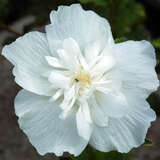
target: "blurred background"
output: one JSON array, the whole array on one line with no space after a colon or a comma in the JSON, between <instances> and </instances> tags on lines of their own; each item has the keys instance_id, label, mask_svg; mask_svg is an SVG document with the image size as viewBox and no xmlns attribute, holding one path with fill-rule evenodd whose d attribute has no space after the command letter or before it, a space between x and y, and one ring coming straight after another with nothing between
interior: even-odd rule
<instances>
[{"instance_id":1,"label":"blurred background","mask_svg":"<svg viewBox=\"0 0 160 160\"><path fill-rule=\"evenodd\" d=\"M85 9L89 9L93 10L102 16L108 19L111 25L114 38L115 38L116 43L131 39L134 40L140 40L145 39L150 41L156 49L157 59L156 71L160 78L160 25L159 21L160 11L160 0L78 0L7 0L0 0L0 160L61 160L53 155L49 154L45 156L39 156L26 137L19 128L17 122L17 117L15 116L13 104L15 96L20 89L20 87L14 82L14 78L11 72L12 70L12 66L5 58L1 56L1 50L4 45L10 43L23 34L32 30L38 30L44 32L44 26L49 23L49 14L51 10L56 9L60 5L69 5L73 3L81 3ZM156 122L153 122L151 127L149 130L147 137L152 142L132 150L128 155L124 155L114 152L106 154L106 160L112 160L108 157L112 157L115 160L160 160L160 89L149 97L148 101L156 112L158 116ZM62 159L68 160L64 156ZM101 160L100 156L98 160ZM90 159L94 160L94 158Z\"/></svg>"}]
</instances>

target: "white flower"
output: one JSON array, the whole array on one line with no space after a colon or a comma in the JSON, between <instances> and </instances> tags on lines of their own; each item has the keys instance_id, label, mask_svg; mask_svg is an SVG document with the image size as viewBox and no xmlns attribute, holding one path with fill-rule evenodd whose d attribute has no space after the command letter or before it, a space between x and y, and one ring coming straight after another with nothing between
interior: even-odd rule
<instances>
[{"instance_id":1,"label":"white flower","mask_svg":"<svg viewBox=\"0 0 160 160\"><path fill-rule=\"evenodd\" d=\"M20 91L15 100L15 111L19 119L19 124L21 128L27 135L30 141L35 147L41 155L50 152L54 153L58 156L62 156L63 152L68 152L76 156L80 154L85 148L89 144L98 150L105 152L116 150L120 152L127 152L134 147L141 145L144 141L146 134L151 122L155 120L156 116L154 111L150 107L146 100L149 94L157 89L159 82L154 68L156 64L155 53L154 49L150 43L146 41L128 41L123 43L115 44L111 32L109 23L92 11L84 11L79 4L74 4L70 6L60 6L57 11L52 11L50 16L51 24L46 26L46 33L35 32L31 32L19 38L11 44L3 48L2 54L14 64L13 73L15 77L15 81L24 89Z\"/></svg>"}]
</instances>

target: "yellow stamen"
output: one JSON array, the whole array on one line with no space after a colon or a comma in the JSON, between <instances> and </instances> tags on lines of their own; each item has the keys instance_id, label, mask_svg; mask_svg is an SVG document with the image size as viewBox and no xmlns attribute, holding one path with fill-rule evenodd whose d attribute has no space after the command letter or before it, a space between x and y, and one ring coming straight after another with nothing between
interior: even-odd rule
<instances>
[{"instance_id":1,"label":"yellow stamen","mask_svg":"<svg viewBox=\"0 0 160 160\"><path fill-rule=\"evenodd\" d=\"M76 81L81 83L85 85L90 85L91 84L91 80L88 74L86 73L81 69L80 68L80 72L76 75L75 79Z\"/></svg>"}]
</instances>

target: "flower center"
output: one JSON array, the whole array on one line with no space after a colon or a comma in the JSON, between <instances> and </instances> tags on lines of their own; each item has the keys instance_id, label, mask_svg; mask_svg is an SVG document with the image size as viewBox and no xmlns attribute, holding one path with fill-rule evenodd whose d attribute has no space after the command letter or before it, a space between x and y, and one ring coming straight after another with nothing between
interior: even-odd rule
<instances>
[{"instance_id":1,"label":"flower center","mask_svg":"<svg viewBox=\"0 0 160 160\"><path fill-rule=\"evenodd\" d=\"M76 73L75 80L77 82L79 82L83 84L83 85L90 86L91 84L91 80L88 74L87 74L81 67L79 71L77 75Z\"/></svg>"}]
</instances>

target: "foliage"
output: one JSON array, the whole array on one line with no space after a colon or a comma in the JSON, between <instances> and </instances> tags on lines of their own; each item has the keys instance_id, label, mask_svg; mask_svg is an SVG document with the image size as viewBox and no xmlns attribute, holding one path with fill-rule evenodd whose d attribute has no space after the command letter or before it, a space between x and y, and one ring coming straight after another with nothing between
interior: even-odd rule
<instances>
[{"instance_id":1,"label":"foliage","mask_svg":"<svg viewBox=\"0 0 160 160\"><path fill-rule=\"evenodd\" d=\"M115 43L118 43L126 41L126 38L124 37L119 37L121 38L116 38L115 41Z\"/></svg>"},{"instance_id":2,"label":"foliage","mask_svg":"<svg viewBox=\"0 0 160 160\"><path fill-rule=\"evenodd\" d=\"M34 14L36 17L36 25L41 25L46 24L46 23L49 19L49 15L51 10L53 10L57 9L57 6L62 5L69 5L73 3L77 3L79 1L75 0L66 0L68 1L62 0L44 0L46 1L38 0L29 0L31 4L32 7L30 8L30 12Z\"/></svg>"},{"instance_id":3,"label":"foliage","mask_svg":"<svg viewBox=\"0 0 160 160\"><path fill-rule=\"evenodd\" d=\"M106 0L80 0L81 3L89 3L90 2L96 4L94 5L98 5L102 6L106 5Z\"/></svg>"},{"instance_id":4,"label":"foliage","mask_svg":"<svg viewBox=\"0 0 160 160\"><path fill-rule=\"evenodd\" d=\"M87 3L89 2L99 7L101 12L100 14L108 19L111 24L113 33L115 37L120 37L124 36L133 38L136 37L136 32L138 32L140 28L139 26L142 24L146 16L145 17L145 13L144 9L141 4L138 3L133 0L99 0L81 0L82 3ZM131 31L134 29L134 32Z\"/></svg>"},{"instance_id":5,"label":"foliage","mask_svg":"<svg viewBox=\"0 0 160 160\"><path fill-rule=\"evenodd\" d=\"M71 160L130 160L129 156L130 154L131 153L125 154L124 154L114 151L106 153L100 152L95 150L90 147L86 147L88 148L86 149L85 150L79 157L70 156Z\"/></svg>"},{"instance_id":6,"label":"foliage","mask_svg":"<svg viewBox=\"0 0 160 160\"><path fill-rule=\"evenodd\" d=\"M149 139L145 139L145 144L144 142L143 146L153 146L154 144L154 142Z\"/></svg>"},{"instance_id":7,"label":"foliage","mask_svg":"<svg viewBox=\"0 0 160 160\"><path fill-rule=\"evenodd\" d=\"M154 40L153 39L152 43L156 49L157 48L160 49L160 38L158 38Z\"/></svg>"},{"instance_id":8,"label":"foliage","mask_svg":"<svg viewBox=\"0 0 160 160\"><path fill-rule=\"evenodd\" d=\"M4 21L8 14L9 10L8 6L9 2L9 0L0 0L0 23Z\"/></svg>"},{"instance_id":9,"label":"foliage","mask_svg":"<svg viewBox=\"0 0 160 160\"><path fill-rule=\"evenodd\" d=\"M145 17L145 12L142 6L134 0L66 0L68 1L62 0L47 0L43 1L39 0L28 0L26 4L24 5L28 4L28 8L26 12L30 14L34 14L36 18L36 21L34 25L41 25L46 24L48 20L49 22L49 18L48 16L51 10L56 9L57 9L57 6L62 5L69 5L73 3L77 3L81 2L84 6L85 9L90 9L95 11L102 16L108 19L111 25L114 37L116 38L123 37L126 39L146 39L148 35L148 34L143 26L143 22L146 16ZM7 14L8 7L5 5L11 5L9 0L0 0L0 9L2 14L1 15L0 19L5 19ZM17 17L20 15L16 15Z\"/></svg>"},{"instance_id":10,"label":"foliage","mask_svg":"<svg viewBox=\"0 0 160 160\"><path fill-rule=\"evenodd\" d=\"M107 153L100 152L95 150L88 146L79 157L70 156L71 160L134 160L134 159L131 159L130 158L130 153L133 151L130 151L130 152L126 154L127 153L120 153L116 151L112 151ZM149 139L145 139L145 141L143 145L144 146L152 146L155 144ZM139 159L135 159L135 160L137 160Z\"/></svg>"}]
</instances>

